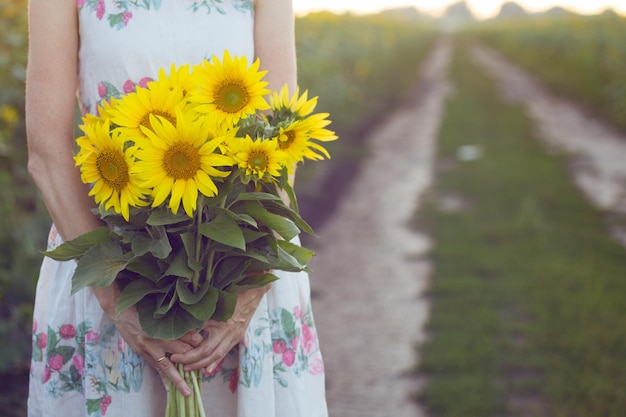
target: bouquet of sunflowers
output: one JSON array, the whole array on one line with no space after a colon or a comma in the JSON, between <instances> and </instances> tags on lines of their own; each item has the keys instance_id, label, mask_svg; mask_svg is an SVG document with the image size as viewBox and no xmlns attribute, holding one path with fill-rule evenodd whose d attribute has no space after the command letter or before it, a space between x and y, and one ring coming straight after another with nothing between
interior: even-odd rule
<instances>
[{"instance_id":1,"label":"bouquet of sunflowers","mask_svg":"<svg viewBox=\"0 0 626 417\"><path fill-rule=\"evenodd\" d=\"M90 194L98 205L96 212L106 225L65 243L45 255L58 260L79 259L72 281L73 293L85 287L119 285L121 293L116 312L136 305L143 330L153 338L176 339L191 330L198 329L209 319L225 321L233 314L239 290L263 286L277 279L271 270L304 271L314 252L290 242L301 232L314 233L300 215L290 179L297 165L305 160L321 160L330 156L320 143L337 139L334 133L326 128L330 122L326 113L314 113L318 98L308 99L307 92L269 91L258 59L249 66L246 57L232 57L226 51L222 60L214 56L195 67L172 65L169 75L162 68L157 79L129 94L101 105L97 115L86 114L80 127L84 134L76 140L78 151L75 158L83 182L91 185ZM195 401L185 401L171 388L167 416L204 416L200 400L197 372L184 373L194 390Z\"/></svg>"}]
</instances>

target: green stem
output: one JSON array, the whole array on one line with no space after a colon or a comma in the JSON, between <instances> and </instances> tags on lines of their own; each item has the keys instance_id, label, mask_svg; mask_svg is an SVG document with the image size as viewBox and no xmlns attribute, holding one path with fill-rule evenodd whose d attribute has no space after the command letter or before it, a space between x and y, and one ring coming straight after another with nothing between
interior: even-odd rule
<instances>
[{"instance_id":1,"label":"green stem","mask_svg":"<svg viewBox=\"0 0 626 417\"><path fill-rule=\"evenodd\" d=\"M195 395L197 399L196 404L198 407L198 413L199 417L206 417L202 401L200 385L200 376L199 371L193 371L195 375L194 374L192 378L194 394Z\"/></svg>"},{"instance_id":2,"label":"green stem","mask_svg":"<svg viewBox=\"0 0 626 417\"><path fill-rule=\"evenodd\" d=\"M204 195L199 193L199 197L197 202L196 223L196 240L194 258L197 264L199 263L201 250L202 236L198 231L199 227L202 222L203 211L204 207ZM192 278L193 289L195 293L199 287L199 271L194 270Z\"/></svg>"},{"instance_id":3,"label":"green stem","mask_svg":"<svg viewBox=\"0 0 626 417\"><path fill-rule=\"evenodd\" d=\"M174 387L172 382L168 379L168 386L167 401L166 406L165 417L175 417L173 410L172 404L175 400L174 394L175 392L175 387Z\"/></svg>"},{"instance_id":4,"label":"green stem","mask_svg":"<svg viewBox=\"0 0 626 417\"><path fill-rule=\"evenodd\" d=\"M213 278L214 267L213 262L214 264L215 251L210 249L207 264L205 280L210 283L212 276ZM226 200L227 199L223 198L220 203L219 206L221 208L225 208Z\"/></svg>"},{"instance_id":5,"label":"green stem","mask_svg":"<svg viewBox=\"0 0 626 417\"><path fill-rule=\"evenodd\" d=\"M176 389L175 393L176 397L176 404L177 416L175 417L187 417L185 407L185 398L182 394L181 392ZM181 375L184 375L183 364L178 363L180 364L177 365L178 370Z\"/></svg>"}]
</instances>

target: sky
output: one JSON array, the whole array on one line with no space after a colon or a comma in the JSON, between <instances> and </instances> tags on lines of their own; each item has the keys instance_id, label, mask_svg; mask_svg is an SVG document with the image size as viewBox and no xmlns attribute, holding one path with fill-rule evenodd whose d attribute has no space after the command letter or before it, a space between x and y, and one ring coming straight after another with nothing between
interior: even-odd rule
<instances>
[{"instance_id":1,"label":"sky","mask_svg":"<svg viewBox=\"0 0 626 417\"><path fill-rule=\"evenodd\" d=\"M361 0L293 0L294 8L297 14L301 15L313 11L326 10L341 13L348 11L356 13L372 13L388 8L412 6L435 15L440 14L449 5L457 2L460 0L371 0L367 1ZM561 6L582 13L597 13L609 7L621 13L626 13L626 0L513 0L529 11L542 11L555 6ZM483 18L493 16L497 14L501 6L506 0L466 0L469 6L477 17Z\"/></svg>"}]
</instances>

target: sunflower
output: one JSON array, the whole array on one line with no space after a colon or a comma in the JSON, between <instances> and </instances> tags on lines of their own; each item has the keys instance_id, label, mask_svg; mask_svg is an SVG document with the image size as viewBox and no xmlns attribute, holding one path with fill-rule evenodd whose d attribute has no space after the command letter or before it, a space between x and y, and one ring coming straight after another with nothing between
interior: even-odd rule
<instances>
[{"instance_id":1,"label":"sunflower","mask_svg":"<svg viewBox=\"0 0 626 417\"><path fill-rule=\"evenodd\" d=\"M137 173L143 181L144 186L152 188L152 207L160 206L170 195L168 206L175 215L179 211L181 202L187 215L191 217L197 206L198 192L209 197L217 195L218 189L211 177L225 177L230 173L217 167L233 166L234 162L231 157L219 154L216 150L222 141L221 137L212 138L207 124L201 119L187 119L179 108L176 113L176 121L175 125L166 118L150 115L150 122L152 129L141 128L148 139L137 140L140 147L137 155L140 160L137 164Z\"/></svg>"},{"instance_id":2,"label":"sunflower","mask_svg":"<svg viewBox=\"0 0 626 417\"><path fill-rule=\"evenodd\" d=\"M122 133L118 131L110 132L110 123L106 120L103 122L86 125L81 127L85 135L76 139L79 151L75 157L76 166L80 166L82 182L92 185L89 195L94 197L96 203L108 210L113 207L114 211L121 214L128 222L130 207L141 207L147 204L143 199L150 191L141 186L137 178L131 173L135 163L134 154L136 150L135 146L126 147L126 140Z\"/></svg>"},{"instance_id":3,"label":"sunflower","mask_svg":"<svg viewBox=\"0 0 626 417\"><path fill-rule=\"evenodd\" d=\"M145 137L146 135L142 127L150 129L152 127L150 123L151 116L158 116L169 120L172 124L176 124L176 112L177 108L183 108L185 102L183 99L183 91L181 87L170 88L170 83L167 79L150 82L148 88L137 87L136 91L114 101L111 108L106 112L111 118L112 122L127 132L130 137Z\"/></svg>"},{"instance_id":4,"label":"sunflower","mask_svg":"<svg viewBox=\"0 0 626 417\"><path fill-rule=\"evenodd\" d=\"M287 85L284 85L279 92L274 92L270 97L270 106L274 113L288 112L297 118L304 118L313 112L317 104L318 96L308 100L308 89L300 96L299 86L291 97L289 93Z\"/></svg>"},{"instance_id":5,"label":"sunflower","mask_svg":"<svg viewBox=\"0 0 626 417\"><path fill-rule=\"evenodd\" d=\"M254 140L249 136L245 136L238 145L239 149L237 153L234 157L240 168L245 171L245 175L253 176L259 179L263 179L267 176L280 177L280 171L285 165L287 161L287 154L279 149L276 139L268 140L259 139Z\"/></svg>"},{"instance_id":6,"label":"sunflower","mask_svg":"<svg viewBox=\"0 0 626 417\"><path fill-rule=\"evenodd\" d=\"M299 162L303 161L305 157L309 159L323 159L323 157L330 158L330 156L326 150L316 143L310 141L309 128L307 124L302 121L296 121L285 127L280 127L277 142L280 150L284 152L287 156L287 165L291 167ZM318 156L318 153L322 153L323 156Z\"/></svg>"},{"instance_id":7,"label":"sunflower","mask_svg":"<svg viewBox=\"0 0 626 417\"><path fill-rule=\"evenodd\" d=\"M163 68L159 69L157 80L156 82L163 83L169 86L170 90L178 88L182 89L183 97L184 99L196 87L191 77L191 71L190 66L188 63L177 68L175 64L172 64L170 68L170 72L168 76ZM149 89L155 81L148 83Z\"/></svg>"},{"instance_id":8,"label":"sunflower","mask_svg":"<svg viewBox=\"0 0 626 417\"><path fill-rule=\"evenodd\" d=\"M307 126L310 138L324 142L334 141L339 137L332 131L325 128L332 123L328 119L329 113L317 113L310 116L303 120L303 123Z\"/></svg>"},{"instance_id":9,"label":"sunflower","mask_svg":"<svg viewBox=\"0 0 626 417\"><path fill-rule=\"evenodd\" d=\"M222 62L214 55L210 61L205 60L203 64L194 68L192 78L199 87L193 91L190 100L198 105L195 110L201 113L217 112L227 125L233 125L246 116L254 114L259 110L270 109L264 97L270 91L265 88L268 83L261 80L267 71L259 71L260 62L258 58L250 67L245 56L232 58L226 50Z\"/></svg>"}]
</instances>

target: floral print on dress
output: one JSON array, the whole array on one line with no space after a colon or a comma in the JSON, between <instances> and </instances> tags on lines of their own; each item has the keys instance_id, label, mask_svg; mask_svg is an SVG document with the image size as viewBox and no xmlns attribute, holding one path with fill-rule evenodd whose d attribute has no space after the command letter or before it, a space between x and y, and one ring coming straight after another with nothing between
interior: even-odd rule
<instances>
[{"instance_id":1,"label":"floral print on dress","mask_svg":"<svg viewBox=\"0 0 626 417\"><path fill-rule=\"evenodd\" d=\"M95 14L98 20L102 20L106 17L111 27L119 30L120 29L127 27L133 16L133 10L141 9L150 10L159 10L162 0L114 0L108 3L105 0L77 0L77 6L80 11L85 6L90 11ZM107 3L112 8L107 10Z\"/></svg>"},{"instance_id":2,"label":"floral print on dress","mask_svg":"<svg viewBox=\"0 0 626 417\"><path fill-rule=\"evenodd\" d=\"M321 375L325 373L310 305L304 313L298 305L291 310L291 311L283 307L279 307L270 312L270 318L262 318L252 334L248 334L239 346L242 350L239 379L239 384L247 388L259 386L263 376L263 368L265 363L273 363L273 375L278 384L284 387L289 387L286 376L290 374L298 378L306 374L315 375ZM268 339L263 336L265 332L270 332L271 345L263 341Z\"/></svg>"},{"instance_id":3,"label":"floral print on dress","mask_svg":"<svg viewBox=\"0 0 626 417\"><path fill-rule=\"evenodd\" d=\"M69 392L78 392L85 396L89 416L100 417L105 416L113 400L112 392L138 392L142 387L145 361L129 348L116 332L113 324L106 325L99 334L85 321L76 326L72 324L64 324L57 328L49 327L40 332L37 326L37 321L33 322L33 367L43 366L43 383L46 396L58 398Z\"/></svg>"},{"instance_id":4,"label":"floral print on dress","mask_svg":"<svg viewBox=\"0 0 626 417\"><path fill-rule=\"evenodd\" d=\"M291 311L284 308L279 308L273 311L270 316L270 322L272 342L272 351L275 356L274 377L281 386L287 386L286 380L282 376L287 373L292 373L299 377L304 374L319 375L324 372L323 364L316 331L310 307L304 312L297 306Z\"/></svg>"},{"instance_id":5,"label":"floral print on dress","mask_svg":"<svg viewBox=\"0 0 626 417\"><path fill-rule=\"evenodd\" d=\"M187 0L191 2L190 8L194 13L203 10L207 13L211 13L213 9L214 10L221 14L226 14L226 10L222 6L225 0ZM241 13L246 12L253 13L254 7L254 0L233 0L232 4L235 10Z\"/></svg>"}]
</instances>

